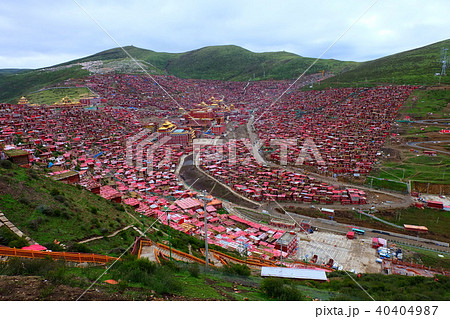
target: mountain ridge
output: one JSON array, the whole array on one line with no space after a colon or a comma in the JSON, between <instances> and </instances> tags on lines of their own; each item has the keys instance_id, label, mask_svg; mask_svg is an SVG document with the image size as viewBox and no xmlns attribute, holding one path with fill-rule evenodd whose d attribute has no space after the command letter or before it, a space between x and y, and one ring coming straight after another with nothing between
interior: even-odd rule
<instances>
[{"instance_id":1,"label":"mountain ridge","mask_svg":"<svg viewBox=\"0 0 450 319\"><path fill-rule=\"evenodd\" d=\"M450 47L450 39L373 60L364 62L343 61L332 59L320 59L305 57L285 51L256 53L235 45L221 45L209 46L181 53L158 52L129 45L121 48L112 48L84 57L49 67L32 70L22 70L0 69L0 102L14 103L21 96L44 87L50 86L71 78L80 78L93 74L115 73L136 74L143 73L171 75L181 78L234 81L265 80L290 80L295 79L309 68L308 74L323 72L334 76L325 80L319 85L314 85L314 89L341 86L358 86L395 84L433 85L450 83L450 76L435 76L441 66L439 61L440 47Z\"/></svg>"}]
</instances>

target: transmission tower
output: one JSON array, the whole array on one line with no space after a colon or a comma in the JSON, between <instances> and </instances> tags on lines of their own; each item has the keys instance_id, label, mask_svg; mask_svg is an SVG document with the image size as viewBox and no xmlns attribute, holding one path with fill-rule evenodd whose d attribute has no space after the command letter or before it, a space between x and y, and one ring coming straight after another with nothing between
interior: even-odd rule
<instances>
[{"instance_id":1,"label":"transmission tower","mask_svg":"<svg viewBox=\"0 0 450 319\"><path fill-rule=\"evenodd\" d=\"M446 75L446 69L448 62L448 57L447 52L448 54L448 49L446 48L442 48L441 51L441 57L440 61L442 64L441 72L440 75Z\"/></svg>"}]
</instances>

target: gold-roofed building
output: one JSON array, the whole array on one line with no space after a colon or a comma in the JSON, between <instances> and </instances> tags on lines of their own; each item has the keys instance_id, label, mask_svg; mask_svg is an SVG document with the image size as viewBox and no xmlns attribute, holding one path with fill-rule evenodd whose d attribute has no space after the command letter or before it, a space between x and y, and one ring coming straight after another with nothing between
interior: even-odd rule
<instances>
[{"instance_id":1,"label":"gold-roofed building","mask_svg":"<svg viewBox=\"0 0 450 319\"><path fill-rule=\"evenodd\" d=\"M158 132L161 133L169 133L176 129L177 127L176 125L167 120L158 128Z\"/></svg>"},{"instance_id":2,"label":"gold-roofed building","mask_svg":"<svg viewBox=\"0 0 450 319\"><path fill-rule=\"evenodd\" d=\"M19 100L17 104L20 105L29 105L29 102L23 95Z\"/></svg>"},{"instance_id":3,"label":"gold-roofed building","mask_svg":"<svg viewBox=\"0 0 450 319\"><path fill-rule=\"evenodd\" d=\"M54 103L56 104L60 104L64 105L69 104L73 104L72 100L67 96L65 96L65 97L61 99L59 103Z\"/></svg>"},{"instance_id":4,"label":"gold-roofed building","mask_svg":"<svg viewBox=\"0 0 450 319\"><path fill-rule=\"evenodd\" d=\"M54 103L55 106L75 106L80 105L80 102L74 102L67 96L66 96L63 98L58 102Z\"/></svg>"}]
</instances>

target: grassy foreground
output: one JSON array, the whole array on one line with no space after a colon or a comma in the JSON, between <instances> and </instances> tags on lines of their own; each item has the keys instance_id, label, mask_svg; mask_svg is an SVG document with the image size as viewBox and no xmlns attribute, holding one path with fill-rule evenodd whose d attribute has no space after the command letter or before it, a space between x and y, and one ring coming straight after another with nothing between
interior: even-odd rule
<instances>
[{"instance_id":1,"label":"grassy foreground","mask_svg":"<svg viewBox=\"0 0 450 319\"><path fill-rule=\"evenodd\" d=\"M450 300L450 278L443 276L432 278L374 274L363 274L359 276L342 272L328 273L329 282L299 281L275 278L264 278L249 275L250 271L244 267L233 266L220 269L211 269L207 271L197 265L169 262L158 265L144 259L137 260L130 255L115 264L105 273L104 267L90 267L84 268L72 267L49 260L25 260L13 259L7 263L0 263L0 275L19 276L24 280L30 276L40 276L50 283L37 293L36 300L120 300L219 300L238 301L245 300L256 301L279 300L369 300L374 299L378 301L411 300ZM56 289L66 285L66 290L77 289L76 293L56 294ZM10 300L4 290L0 289L0 300ZM8 293L15 296L13 284ZM105 280L114 280L113 284L106 283ZM91 295L95 290L101 295ZM89 291L85 290L95 282ZM33 290L34 286L26 289Z\"/></svg>"},{"instance_id":2,"label":"grassy foreground","mask_svg":"<svg viewBox=\"0 0 450 319\"><path fill-rule=\"evenodd\" d=\"M58 182L33 169L27 169L18 167L6 168L0 166L0 209L10 221L31 238L45 246L51 246L55 240L67 246L71 246L79 241L93 237L105 236L136 222L125 211L123 207L106 200L82 188ZM114 247L110 247L108 250L100 249L95 252L102 253L107 253ZM1 244L8 245L4 240Z\"/></svg>"}]
</instances>

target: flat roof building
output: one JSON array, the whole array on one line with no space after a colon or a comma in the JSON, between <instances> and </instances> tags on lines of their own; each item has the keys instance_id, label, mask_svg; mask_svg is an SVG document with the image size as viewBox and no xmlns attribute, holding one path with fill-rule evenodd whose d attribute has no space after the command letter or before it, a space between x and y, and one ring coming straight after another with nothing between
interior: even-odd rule
<instances>
[{"instance_id":1,"label":"flat roof building","mask_svg":"<svg viewBox=\"0 0 450 319\"><path fill-rule=\"evenodd\" d=\"M305 280L327 281L326 270L308 269L297 268L275 267L261 267L261 277L274 277L296 279Z\"/></svg>"}]
</instances>

